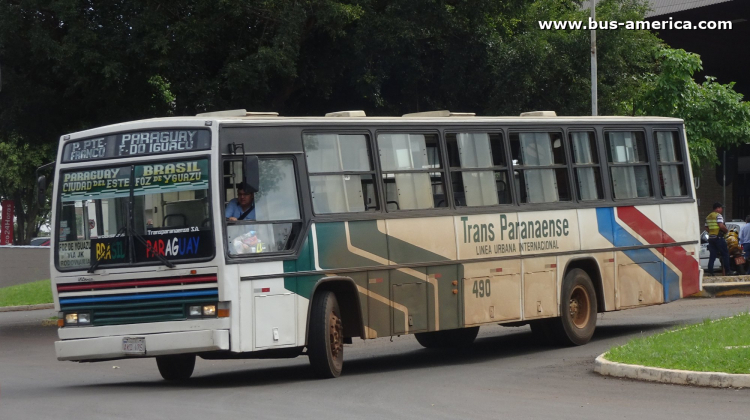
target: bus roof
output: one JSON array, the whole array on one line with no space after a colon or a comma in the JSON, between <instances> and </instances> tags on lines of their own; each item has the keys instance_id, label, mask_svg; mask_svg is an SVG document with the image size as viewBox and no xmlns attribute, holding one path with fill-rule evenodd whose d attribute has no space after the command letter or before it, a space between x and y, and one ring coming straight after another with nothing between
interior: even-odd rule
<instances>
[{"instance_id":1,"label":"bus roof","mask_svg":"<svg viewBox=\"0 0 750 420\"><path fill-rule=\"evenodd\" d=\"M193 126L198 122L203 126L228 123L232 124L295 125L330 125L334 126L364 124L372 125L391 124L420 125L430 124L439 125L475 125L503 123L508 124L528 123L533 124L580 124L586 122L594 124L621 123L683 123L683 119L666 117L640 116L636 117L624 116L538 116L533 112L526 116L474 116L469 113L451 113L446 111L435 111L401 116L360 116L363 114L326 116L280 116L272 112L247 112L245 116L229 115L224 112L209 113L192 116L163 117L131 121L104 126L65 135L63 141L116 131L133 130L142 127ZM444 112L448 112L451 115L440 115ZM343 114L341 112L330 114Z\"/></svg>"}]
</instances>

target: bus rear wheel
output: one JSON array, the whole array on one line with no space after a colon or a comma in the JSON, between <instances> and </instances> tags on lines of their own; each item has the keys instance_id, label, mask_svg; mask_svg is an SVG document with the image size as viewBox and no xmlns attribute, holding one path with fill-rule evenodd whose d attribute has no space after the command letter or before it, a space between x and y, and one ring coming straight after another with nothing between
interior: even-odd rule
<instances>
[{"instance_id":1,"label":"bus rear wheel","mask_svg":"<svg viewBox=\"0 0 750 420\"><path fill-rule=\"evenodd\" d=\"M196 358L196 354L180 354L176 355L158 356L156 358L157 366L161 375L165 380L172 381L186 380L190 378L194 370Z\"/></svg>"},{"instance_id":2,"label":"bus rear wheel","mask_svg":"<svg viewBox=\"0 0 750 420\"><path fill-rule=\"evenodd\" d=\"M343 327L340 309L335 294L329 291L321 291L314 296L311 314L308 342L308 356L312 367L316 375L321 378L334 378L340 376L343 366L344 339L343 332Z\"/></svg>"},{"instance_id":3,"label":"bus rear wheel","mask_svg":"<svg viewBox=\"0 0 750 420\"><path fill-rule=\"evenodd\" d=\"M567 346L584 345L592 338L596 326L597 310L597 300L595 290L592 282L586 271L579 269L574 269L567 273L563 281L561 294L560 317L549 319L548 324L555 341L559 344Z\"/></svg>"},{"instance_id":4,"label":"bus rear wheel","mask_svg":"<svg viewBox=\"0 0 750 420\"><path fill-rule=\"evenodd\" d=\"M479 331L479 327L471 327L469 328L464 328L440 331L418 333L414 333L415 337L419 344L426 348L456 348L467 347L473 343Z\"/></svg>"}]
</instances>

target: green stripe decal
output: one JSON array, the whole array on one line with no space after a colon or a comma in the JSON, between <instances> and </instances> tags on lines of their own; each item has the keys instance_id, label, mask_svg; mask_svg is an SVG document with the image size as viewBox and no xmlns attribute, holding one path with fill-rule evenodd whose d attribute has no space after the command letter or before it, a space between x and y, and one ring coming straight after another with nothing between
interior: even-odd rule
<instances>
[{"instance_id":1,"label":"green stripe decal","mask_svg":"<svg viewBox=\"0 0 750 420\"><path fill-rule=\"evenodd\" d=\"M293 273L301 271L315 271L313 239L311 234L308 234L302 247L298 260L287 260L283 262L284 273ZM312 298L312 291L315 283L323 277L323 275L317 275L313 276L305 276L295 277L297 276L284 277L284 288L308 299Z\"/></svg>"}]
</instances>

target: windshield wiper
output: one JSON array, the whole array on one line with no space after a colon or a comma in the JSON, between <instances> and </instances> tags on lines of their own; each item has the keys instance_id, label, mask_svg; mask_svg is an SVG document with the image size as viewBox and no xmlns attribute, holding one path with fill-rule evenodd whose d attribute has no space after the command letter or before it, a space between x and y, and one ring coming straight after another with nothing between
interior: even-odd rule
<instances>
[{"instance_id":1,"label":"windshield wiper","mask_svg":"<svg viewBox=\"0 0 750 420\"><path fill-rule=\"evenodd\" d=\"M118 230L118 232L114 236L114 238L126 233L131 236L139 240L141 244L145 246L147 250L157 257L163 263L170 268L174 268L176 265L164 257L164 256L157 252L153 252L154 248L137 232L133 229L128 226L124 226ZM98 267L102 260L97 260L89 267L88 273L93 273Z\"/></svg>"},{"instance_id":2,"label":"windshield wiper","mask_svg":"<svg viewBox=\"0 0 750 420\"><path fill-rule=\"evenodd\" d=\"M162 262L170 268L174 268L176 266L172 262L165 258L164 256L157 252L153 252L154 248L143 238L144 237L131 228L127 227L126 228L133 237L139 240L142 245Z\"/></svg>"}]
</instances>

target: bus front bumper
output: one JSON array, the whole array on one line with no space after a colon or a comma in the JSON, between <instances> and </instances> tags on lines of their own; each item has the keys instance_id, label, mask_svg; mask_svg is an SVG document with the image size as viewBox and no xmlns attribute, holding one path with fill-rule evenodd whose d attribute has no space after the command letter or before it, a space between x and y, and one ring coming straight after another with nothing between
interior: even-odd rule
<instances>
[{"instance_id":1,"label":"bus front bumper","mask_svg":"<svg viewBox=\"0 0 750 420\"><path fill-rule=\"evenodd\" d=\"M56 341L55 346L57 359L61 361L85 361L106 360L139 357L149 357L172 354L187 353L195 353L220 350L229 350L229 330L202 330L184 332L114 336ZM137 338L145 339L145 354L134 354L126 353L123 349L123 338Z\"/></svg>"}]
</instances>

